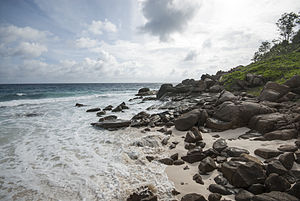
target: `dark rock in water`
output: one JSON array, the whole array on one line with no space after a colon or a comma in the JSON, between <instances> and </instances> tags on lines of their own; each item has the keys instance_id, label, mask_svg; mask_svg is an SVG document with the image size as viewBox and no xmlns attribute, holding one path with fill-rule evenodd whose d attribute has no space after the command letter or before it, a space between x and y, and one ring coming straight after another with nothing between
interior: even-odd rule
<instances>
[{"instance_id":1,"label":"dark rock in water","mask_svg":"<svg viewBox=\"0 0 300 201\"><path fill-rule=\"evenodd\" d=\"M196 109L194 110L193 110L180 116L180 117L175 120L175 127L176 129L181 131L185 131L190 129L197 124L202 125L206 122L206 119L208 116L207 112L204 110Z\"/></svg>"},{"instance_id":2,"label":"dark rock in water","mask_svg":"<svg viewBox=\"0 0 300 201\"><path fill-rule=\"evenodd\" d=\"M117 116L113 115L109 115L105 117L99 119L99 122L102 122L108 120L109 121L118 119L117 118Z\"/></svg>"},{"instance_id":3,"label":"dark rock in water","mask_svg":"<svg viewBox=\"0 0 300 201\"><path fill-rule=\"evenodd\" d=\"M267 133L276 130L277 124L277 123L285 120L285 115L280 113L270 113L272 114L267 114L257 115L252 117L249 123L249 127L262 133Z\"/></svg>"},{"instance_id":4,"label":"dark rock in water","mask_svg":"<svg viewBox=\"0 0 300 201\"><path fill-rule=\"evenodd\" d=\"M116 129L120 128L129 127L131 123L131 121L125 120L106 120L102 122L92 123L91 125L93 126L102 128L107 129Z\"/></svg>"},{"instance_id":5,"label":"dark rock in water","mask_svg":"<svg viewBox=\"0 0 300 201\"><path fill-rule=\"evenodd\" d=\"M237 168L235 173L233 174L231 179L226 178L230 181L231 181L231 184L236 187L246 188L251 186L251 185L256 183L260 183L264 181L266 176L264 170L261 165L256 164L258 163L251 162L249 162L245 164L242 164Z\"/></svg>"},{"instance_id":6,"label":"dark rock in water","mask_svg":"<svg viewBox=\"0 0 300 201\"><path fill-rule=\"evenodd\" d=\"M268 164L266 168L267 172L267 174L275 173L279 175L283 175L287 173L287 169L282 165L280 161L276 160L274 160Z\"/></svg>"},{"instance_id":7,"label":"dark rock in water","mask_svg":"<svg viewBox=\"0 0 300 201\"><path fill-rule=\"evenodd\" d=\"M158 160L160 163L167 165L173 165L173 161L174 162L171 158L165 158Z\"/></svg>"},{"instance_id":8,"label":"dark rock in water","mask_svg":"<svg viewBox=\"0 0 300 201\"><path fill-rule=\"evenodd\" d=\"M103 109L105 111L112 110L113 106L111 105L109 105Z\"/></svg>"},{"instance_id":9,"label":"dark rock in water","mask_svg":"<svg viewBox=\"0 0 300 201\"><path fill-rule=\"evenodd\" d=\"M139 188L138 187L137 192L135 192L128 197L130 198L127 198L127 201L157 201L157 196L153 194L153 192L148 188L150 187L144 186Z\"/></svg>"},{"instance_id":10,"label":"dark rock in water","mask_svg":"<svg viewBox=\"0 0 300 201\"><path fill-rule=\"evenodd\" d=\"M279 174L273 173L269 175L269 176L265 181L265 185L267 190L270 191L279 191L283 192L287 190L291 187L290 183L283 177L278 175Z\"/></svg>"},{"instance_id":11,"label":"dark rock in water","mask_svg":"<svg viewBox=\"0 0 300 201\"><path fill-rule=\"evenodd\" d=\"M224 186L228 184L228 180L224 177L221 175L219 175L215 177L214 180L217 184Z\"/></svg>"},{"instance_id":12,"label":"dark rock in water","mask_svg":"<svg viewBox=\"0 0 300 201\"><path fill-rule=\"evenodd\" d=\"M121 112L123 109L123 107L119 105L120 106L118 106L111 111L113 112Z\"/></svg>"},{"instance_id":13,"label":"dark rock in water","mask_svg":"<svg viewBox=\"0 0 300 201\"><path fill-rule=\"evenodd\" d=\"M146 159L150 162L155 159L153 156L146 156Z\"/></svg>"},{"instance_id":14,"label":"dark rock in water","mask_svg":"<svg viewBox=\"0 0 300 201\"><path fill-rule=\"evenodd\" d=\"M28 117L33 117L40 116L42 114L36 113L28 113L23 116Z\"/></svg>"},{"instance_id":15,"label":"dark rock in water","mask_svg":"<svg viewBox=\"0 0 300 201\"><path fill-rule=\"evenodd\" d=\"M295 159L295 157L293 153L285 153L281 155L280 154L279 160L284 167L288 170L292 169Z\"/></svg>"},{"instance_id":16,"label":"dark rock in water","mask_svg":"<svg viewBox=\"0 0 300 201\"><path fill-rule=\"evenodd\" d=\"M300 198L300 182L298 181L288 192L289 194L294 196L298 198L299 200Z\"/></svg>"},{"instance_id":17,"label":"dark rock in water","mask_svg":"<svg viewBox=\"0 0 300 201\"><path fill-rule=\"evenodd\" d=\"M219 152L220 152L226 148L227 148L227 144L225 139L219 138L221 139L216 140L213 144L213 149L214 149Z\"/></svg>"},{"instance_id":18,"label":"dark rock in water","mask_svg":"<svg viewBox=\"0 0 300 201\"><path fill-rule=\"evenodd\" d=\"M162 145L167 145L170 138L171 137L165 137L161 142Z\"/></svg>"},{"instance_id":19,"label":"dark rock in water","mask_svg":"<svg viewBox=\"0 0 300 201\"><path fill-rule=\"evenodd\" d=\"M249 154L249 151L248 150L236 147L228 147L221 152L223 152L228 153L226 154L230 157L237 157L242 156L240 155L244 153Z\"/></svg>"},{"instance_id":20,"label":"dark rock in water","mask_svg":"<svg viewBox=\"0 0 300 201\"><path fill-rule=\"evenodd\" d=\"M208 200L209 201L220 201L222 197L223 196L218 193L211 193L210 195L209 193Z\"/></svg>"},{"instance_id":21,"label":"dark rock in water","mask_svg":"<svg viewBox=\"0 0 300 201\"><path fill-rule=\"evenodd\" d=\"M278 147L278 150L284 152L294 152L298 150L298 147L293 145L280 145L280 147Z\"/></svg>"},{"instance_id":22,"label":"dark rock in water","mask_svg":"<svg viewBox=\"0 0 300 201\"><path fill-rule=\"evenodd\" d=\"M231 195L232 193L232 192L228 190L228 189L223 186L216 184L210 184L208 189L209 189L210 192L214 193L218 193L222 195Z\"/></svg>"},{"instance_id":23,"label":"dark rock in water","mask_svg":"<svg viewBox=\"0 0 300 201\"><path fill-rule=\"evenodd\" d=\"M86 106L86 105L78 103L77 104L76 102L75 107L82 107Z\"/></svg>"},{"instance_id":24,"label":"dark rock in water","mask_svg":"<svg viewBox=\"0 0 300 201\"><path fill-rule=\"evenodd\" d=\"M255 195L261 194L265 192L266 190L264 185L262 184L255 184L251 185L248 189L248 191L254 194Z\"/></svg>"},{"instance_id":25,"label":"dark rock in water","mask_svg":"<svg viewBox=\"0 0 300 201\"><path fill-rule=\"evenodd\" d=\"M106 112L105 111L101 111L99 112L98 112L95 114L99 117L106 114Z\"/></svg>"},{"instance_id":26,"label":"dark rock in water","mask_svg":"<svg viewBox=\"0 0 300 201\"><path fill-rule=\"evenodd\" d=\"M268 140L289 140L297 137L298 135L298 133L296 129L285 129L283 130L278 130L274 131L264 134L264 138Z\"/></svg>"},{"instance_id":27,"label":"dark rock in water","mask_svg":"<svg viewBox=\"0 0 300 201\"><path fill-rule=\"evenodd\" d=\"M138 93L141 94L139 93L144 93L150 91L150 89L148 88L141 88L142 89L139 89Z\"/></svg>"},{"instance_id":28,"label":"dark rock in water","mask_svg":"<svg viewBox=\"0 0 300 201\"><path fill-rule=\"evenodd\" d=\"M175 160L173 164L176 165L180 165L184 164L184 161L181 159L177 159L179 160Z\"/></svg>"},{"instance_id":29,"label":"dark rock in water","mask_svg":"<svg viewBox=\"0 0 300 201\"><path fill-rule=\"evenodd\" d=\"M85 112L96 112L102 110L99 108L92 108L90 109L89 109Z\"/></svg>"},{"instance_id":30,"label":"dark rock in water","mask_svg":"<svg viewBox=\"0 0 300 201\"><path fill-rule=\"evenodd\" d=\"M265 193L258 195L254 196L251 201L299 201L298 198L297 198L293 196L288 194L288 193L276 191L273 191L269 193Z\"/></svg>"},{"instance_id":31,"label":"dark rock in water","mask_svg":"<svg viewBox=\"0 0 300 201\"><path fill-rule=\"evenodd\" d=\"M242 190L239 191L235 196L235 200L238 201L251 201L251 198L255 196L250 192L242 189Z\"/></svg>"},{"instance_id":32,"label":"dark rock in water","mask_svg":"<svg viewBox=\"0 0 300 201\"><path fill-rule=\"evenodd\" d=\"M203 195L194 193L192 193L184 195L181 199L181 201L207 201Z\"/></svg>"},{"instance_id":33,"label":"dark rock in water","mask_svg":"<svg viewBox=\"0 0 300 201\"><path fill-rule=\"evenodd\" d=\"M201 161L198 167L199 173L201 174L205 174L214 170L215 168L216 170L216 165L214 161L211 157L207 157Z\"/></svg>"},{"instance_id":34,"label":"dark rock in water","mask_svg":"<svg viewBox=\"0 0 300 201\"><path fill-rule=\"evenodd\" d=\"M195 182L203 185L204 183L200 174L198 174L198 173L194 175L193 178L193 179Z\"/></svg>"},{"instance_id":35,"label":"dark rock in water","mask_svg":"<svg viewBox=\"0 0 300 201\"><path fill-rule=\"evenodd\" d=\"M279 156L279 155L283 153L280 151L269 149L263 148L259 148L255 150L254 153L258 156L263 157L261 158L267 159Z\"/></svg>"}]
</instances>

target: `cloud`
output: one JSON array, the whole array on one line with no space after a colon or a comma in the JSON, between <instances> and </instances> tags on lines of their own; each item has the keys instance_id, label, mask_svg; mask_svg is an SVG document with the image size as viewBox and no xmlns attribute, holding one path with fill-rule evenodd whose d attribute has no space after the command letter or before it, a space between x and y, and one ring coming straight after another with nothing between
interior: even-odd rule
<instances>
[{"instance_id":1,"label":"cloud","mask_svg":"<svg viewBox=\"0 0 300 201\"><path fill-rule=\"evenodd\" d=\"M47 52L48 50L46 46L37 43L21 42L20 45L13 50L12 55L17 56L21 56L27 58L39 57L43 52Z\"/></svg>"},{"instance_id":2,"label":"cloud","mask_svg":"<svg viewBox=\"0 0 300 201\"><path fill-rule=\"evenodd\" d=\"M188 53L185 58L184 61L192 61L196 59L198 55L197 51L193 50L192 50L189 52Z\"/></svg>"},{"instance_id":3,"label":"cloud","mask_svg":"<svg viewBox=\"0 0 300 201\"><path fill-rule=\"evenodd\" d=\"M192 18L195 14L198 8L198 4L192 3L192 1L186 1L182 2L182 0L146 0L143 4L143 13L147 21L144 26L140 27L142 31L149 33L155 36L159 36L160 41L167 41L172 33L179 32L183 32L185 29L188 23Z\"/></svg>"},{"instance_id":4,"label":"cloud","mask_svg":"<svg viewBox=\"0 0 300 201\"><path fill-rule=\"evenodd\" d=\"M99 45L99 41L92 39L91 39L87 37L82 37L78 39L75 42L76 46L79 48L91 48L95 47Z\"/></svg>"},{"instance_id":5,"label":"cloud","mask_svg":"<svg viewBox=\"0 0 300 201\"><path fill-rule=\"evenodd\" d=\"M105 32L117 32L117 28L116 25L109 21L110 20L104 19L106 20L102 22L101 20L95 21L93 20L91 24L88 27L88 31L93 34L98 35L104 34L102 33Z\"/></svg>"},{"instance_id":6,"label":"cloud","mask_svg":"<svg viewBox=\"0 0 300 201\"><path fill-rule=\"evenodd\" d=\"M39 41L41 41L46 40L48 36L52 35L50 32L42 31L37 30L27 26L28 27L19 27L12 25L8 25L10 26L4 26L0 27L0 40L5 43L8 43L13 42L19 40Z\"/></svg>"}]
</instances>

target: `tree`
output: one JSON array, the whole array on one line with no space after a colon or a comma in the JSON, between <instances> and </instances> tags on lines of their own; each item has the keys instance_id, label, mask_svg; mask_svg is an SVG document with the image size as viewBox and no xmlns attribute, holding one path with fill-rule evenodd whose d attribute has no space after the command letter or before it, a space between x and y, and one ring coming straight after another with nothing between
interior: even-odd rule
<instances>
[{"instance_id":1,"label":"tree","mask_svg":"<svg viewBox=\"0 0 300 201\"><path fill-rule=\"evenodd\" d=\"M288 44L294 33L293 28L298 24L300 20L300 16L299 15L294 13L295 12L291 12L289 13L284 13L281 17L277 22L276 24L280 32L280 34L283 38L283 41L286 41Z\"/></svg>"},{"instance_id":2,"label":"tree","mask_svg":"<svg viewBox=\"0 0 300 201\"><path fill-rule=\"evenodd\" d=\"M263 41L259 48L257 52L255 52L255 53L252 60L255 62L263 59L266 53L269 52L269 51L271 47L271 43L268 41Z\"/></svg>"}]
</instances>

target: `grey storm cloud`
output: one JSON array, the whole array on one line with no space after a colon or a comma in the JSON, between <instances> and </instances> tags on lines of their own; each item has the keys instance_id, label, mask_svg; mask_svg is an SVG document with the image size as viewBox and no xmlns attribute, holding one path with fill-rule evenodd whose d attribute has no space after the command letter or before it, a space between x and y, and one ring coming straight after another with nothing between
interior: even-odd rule
<instances>
[{"instance_id":1,"label":"grey storm cloud","mask_svg":"<svg viewBox=\"0 0 300 201\"><path fill-rule=\"evenodd\" d=\"M168 41L170 34L177 32L183 32L189 20L193 18L198 8L195 4L189 3L189 2L178 4L173 0L145 0L143 7L143 14L147 20L147 23L143 26L141 28L142 31L149 33L155 36L159 36L160 41Z\"/></svg>"}]
</instances>

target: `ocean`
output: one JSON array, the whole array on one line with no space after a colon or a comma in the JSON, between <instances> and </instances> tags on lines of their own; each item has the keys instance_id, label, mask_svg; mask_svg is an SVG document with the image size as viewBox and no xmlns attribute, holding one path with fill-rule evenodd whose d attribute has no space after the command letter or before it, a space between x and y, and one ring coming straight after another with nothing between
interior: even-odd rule
<instances>
[{"instance_id":1,"label":"ocean","mask_svg":"<svg viewBox=\"0 0 300 201\"><path fill-rule=\"evenodd\" d=\"M161 195L161 198L166 199L170 197L166 192L170 192L173 186L169 181L164 171L164 166L156 162L148 163L144 160L146 154L161 154L161 148L140 147L130 146L133 142L148 135L135 128L130 128L113 131L108 131L94 128L89 124L99 120L95 113L87 113L87 109L95 107L103 108L108 105L118 106L123 100L130 108L124 112L115 113L120 119L130 119L134 115L152 105L156 101L147 101L143 103L140 99L130 101L141 87L147 87L157 90L161 84L140 84L133 83L119 84L26 84L0 85L0 200L125 200L130 193L137 188L144 185L153 185ZM86 107L75 107L76 103L86 104ZM132 156L136 156L133 161Z\"/></svg>"}]
</instances>

